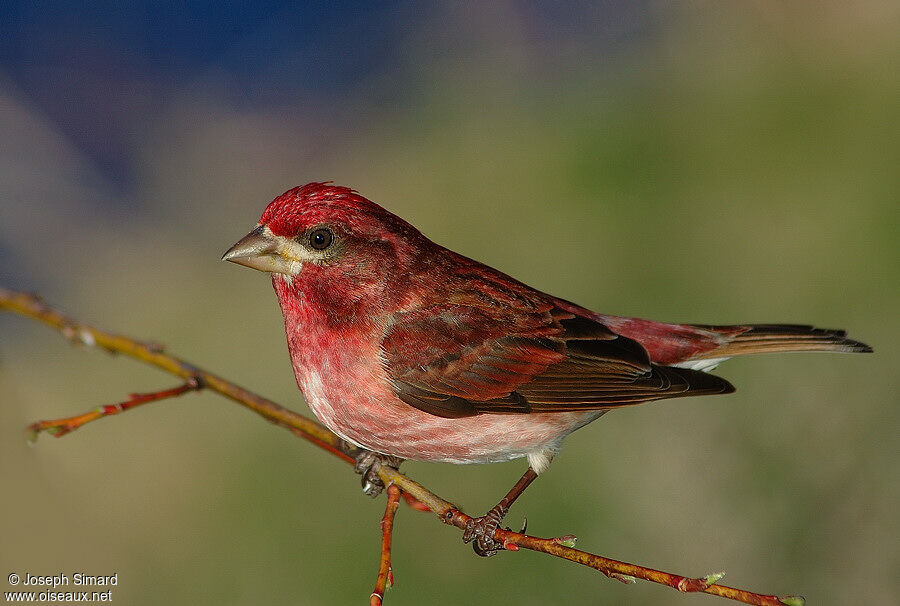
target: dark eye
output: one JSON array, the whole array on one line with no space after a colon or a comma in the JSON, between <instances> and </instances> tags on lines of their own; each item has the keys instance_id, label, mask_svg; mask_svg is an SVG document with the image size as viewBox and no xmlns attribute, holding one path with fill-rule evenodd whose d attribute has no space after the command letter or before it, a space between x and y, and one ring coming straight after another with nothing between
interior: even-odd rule
<instances>
[{"instance_id":1,"label":"dark eye","mask_svg":"<svg viewBox=\"0 0 900 606\"><path fill-rule=\"evenodd\" d=\"M311 247L317 250L325 250L332 244L334 237L331 231L326 228L317 228L309 234L309 242Z\"/></svg>"}]
</instances>

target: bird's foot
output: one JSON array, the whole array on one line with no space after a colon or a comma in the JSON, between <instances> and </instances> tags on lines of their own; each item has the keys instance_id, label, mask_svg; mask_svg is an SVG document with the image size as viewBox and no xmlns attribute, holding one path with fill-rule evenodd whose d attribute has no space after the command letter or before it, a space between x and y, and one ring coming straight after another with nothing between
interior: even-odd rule
<instances>
[{"instance_id":1,"label":"bird's foot","mask_svg":"<svg viewBox=\"0 0 900 606\"><path fill-rule=\"evenodd\" d=\"M508 512L508 508L498 505L487 512L484 516L470 519L467 523L462 538L464 543L473 543L473 549L476 554L483 557L490 557L501 551L505 550L505 544L494 539L494 532L500 527L500 523Z\"/></svg>"},{"instance_id":2,"label":"bird's foot","mask_svg":"<svg viewBox=\"0 0 900 606\"><path fill-rule=\"evenodd\" d=\"M385 487L383 482L377 473L381 465L385 465L396 468L402 463L403 459L388 455L363 450L356 456L354 468L355 472L362 475L361 482L364 493L374 498L380 494Z\"/></svg>"}]
</instances>

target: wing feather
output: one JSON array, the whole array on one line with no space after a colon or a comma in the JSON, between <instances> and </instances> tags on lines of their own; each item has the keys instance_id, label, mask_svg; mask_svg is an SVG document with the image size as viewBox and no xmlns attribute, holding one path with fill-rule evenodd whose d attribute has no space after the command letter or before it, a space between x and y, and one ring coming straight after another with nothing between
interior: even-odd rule
<instances>
[{"instance_id":1,"label":"wing feather","mask_svg":"<svg viewBox=\"0 0 900 606\"><path fill-rule=\"evenodd\" d=\"M679 396L731 392L734 388L723 379L702 372L652 364L646 350L636 341L617 334L599 321L575 315L540 301L528 301L521 305L486 305L484 292L469 305L459 293L448 298L452 303L406 312L395 317L382 342L388 371L398 397L413 407L441 417L455 418L484 414L518 414L534 412L566 412L612 408ZM512 292L508 289L500 291L505 298Z\"/></svg>"}]
</instances>

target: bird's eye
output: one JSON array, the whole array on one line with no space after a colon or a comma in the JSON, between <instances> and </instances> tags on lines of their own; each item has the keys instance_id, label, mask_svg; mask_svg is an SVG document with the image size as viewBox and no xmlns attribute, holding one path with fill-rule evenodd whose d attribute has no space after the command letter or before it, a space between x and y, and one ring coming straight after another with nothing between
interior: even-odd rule
<instances>
[{"instance_id":1,"label":"bird's eye","mask_svg":"<svg viewBox=\"0 0 900 606\"><path fill-rule=\"evenodd\" d=\"M309 243L311 247L317 250L325 250L333 243L334 239L333 233L328 228L317 228L309 234Z\"/></svg>"}]
</instances>

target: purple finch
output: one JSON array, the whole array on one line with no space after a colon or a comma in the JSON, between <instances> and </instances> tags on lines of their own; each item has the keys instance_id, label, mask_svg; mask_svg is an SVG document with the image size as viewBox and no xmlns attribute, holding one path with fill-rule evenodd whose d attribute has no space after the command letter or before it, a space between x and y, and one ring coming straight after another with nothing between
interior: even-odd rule
<instances>
[{"instance_id":1,"label":"purple finch","mask_svg":"<svg viewBox=\"0 0 900 606\"><path fill-rule=\"evenodd\" d=\"M779 324L718 326L673 324L600 314L534 289L494 269L435 244L408 223L350 189L323 183L312 183L289 190L268 204L255 229L226 252L223 259L270 273L283 314L289 350L298 385L315 415L339 437L379 456L454 463L488 463L526 457L531 469L499 504L465 532L482 556L498 551L493 534L512 502L549 464L565 436L614 408L660 399L733 392L730 382L706 372L731 356L756 353L803 351L870 352L865 344L846 338L843 331Z\"/></svg>"}]
</instances>

